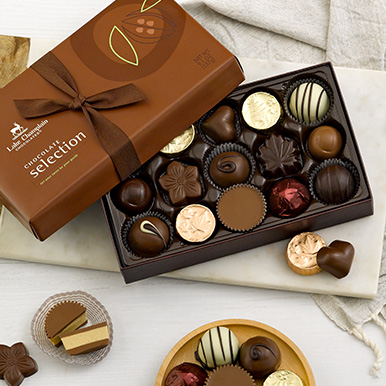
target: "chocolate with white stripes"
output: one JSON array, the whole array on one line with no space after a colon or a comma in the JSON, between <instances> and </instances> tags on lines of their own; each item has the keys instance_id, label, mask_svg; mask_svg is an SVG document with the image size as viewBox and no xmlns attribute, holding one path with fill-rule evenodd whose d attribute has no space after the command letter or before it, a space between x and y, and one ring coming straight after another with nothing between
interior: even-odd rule
<instances>
[{"instance_id":1,"label":"chocolate with white stripes","mask_svg":"<svg viewBox=\"0 0 386 386\"><path fill-rule=\"evenodd\" d=\"M329 110L330 104L330 100L325 88L315 82L304 82L295 88L291 95L289 102L289 108L291 113L297 120L308 124L312 124L322 120Z\"/></svg>"},{"instance_id":2,"label":"chocolate with white stripes","mask_svg":"<svg viewBox=\"0 0 386 386\"><path fill-rule=\"evenodd\" d=\"M231 330L222 326L217 326L205 332L199 341L196 353L195 354L196 358L205 369L213 369L219 366L236 363L239 350L239 341Z\"/></svg>"}]
</instances>

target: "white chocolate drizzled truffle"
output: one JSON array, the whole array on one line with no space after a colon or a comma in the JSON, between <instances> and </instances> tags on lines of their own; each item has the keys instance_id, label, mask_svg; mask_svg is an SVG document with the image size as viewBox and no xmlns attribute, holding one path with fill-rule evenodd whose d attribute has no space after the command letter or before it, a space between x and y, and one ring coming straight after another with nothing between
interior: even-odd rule
<instances>
[{"instance_id":1,"label":"white chocolate drizzled truffle","mask_svg":"<svg viewBox=\"0 0 386 386\"><path fill-rule=\"evenodd\" d=\"M196 357L206 369L211 369L228 364L234 364L236 361L239 349L239 344L238 340L232 331L225 327L214 327L206 332L200 339L196 353Z\"/></svg>"},{"instance_id":2,"label":"white chocolate drizzled truffle","mask_svg":"<svg viewBox=\"0 0 386 386\"><path fill-rule=\"evenodd\" d=\"M289 103L289 108L293 116L299 121L307 123L314 123L322 119L328 111L330 106L330 100L325 89L315 82L306 82L301 84L292 92Z\"/></svg>"}]
</instances>

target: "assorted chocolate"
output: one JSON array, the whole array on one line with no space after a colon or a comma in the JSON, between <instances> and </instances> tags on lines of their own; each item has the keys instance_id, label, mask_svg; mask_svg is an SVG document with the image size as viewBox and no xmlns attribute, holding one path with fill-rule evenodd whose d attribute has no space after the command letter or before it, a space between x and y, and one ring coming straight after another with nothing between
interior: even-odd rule
<instances>
[{"instance_id":1,"label":"assorted chocolate","mask_svg":"<svg viewBox=\"0 0 386 386\"><path fill-rule=\"evenodd\" d=\"M372 214L372 198L350 124L331 65L326 63L242 86L233 92L152 158L130 177L115 188L103 199L126 283L293 236L294 232L313 230Z\"/></svg>"},{"instance_id":2,"label":"assorted chocolate","mask_svg":"<svg viewBox=\"0 0 386 386\"><path fill-rule=\"evenodd\" d=\"M329 273L339 279L343 278L349 274L355 254L355 250L352 244L346 241L335 240L328 247L324 240L318 235L312 232L304 232L293 237L287 245L286 258L289 267L295 272L301 275L313 275L323 270Z\"/></svg>"},{"instance_id":3,"label":"assorted chocolate","mask_svg":"<svg viewBox=\"0 0 386 386\"><path fill-rule=\"evenodd\" d=\"M22 342L19 342L14 344L10 347L6 345L0 344L0 379L3 379L8 386L19 386L23 382L25 377L28 377L34 374L39 370L34 359L30 357L27 349Z\"/></svg>"},{"instance_id":4,"label":"assorted chocolate","mask_svg":"<svg viewBox=\"0 0 386 386\"><path fill-rule=\"evenodd\" d=\"M278 370L282 362L282 353L277 342L265 336L252 336L241 344L232 330L224 326L216 326L206 331L198 340L195 357L200 366L195 363L185 362L173 367L166 376L163 386L253 386L257 384L272 385L293 385L284 381L295 381L294 385L303 386L301 379L294 373L289 370L283 369ZM283 382L276 383L279 379Z\"/></svg>"}]
</instances>

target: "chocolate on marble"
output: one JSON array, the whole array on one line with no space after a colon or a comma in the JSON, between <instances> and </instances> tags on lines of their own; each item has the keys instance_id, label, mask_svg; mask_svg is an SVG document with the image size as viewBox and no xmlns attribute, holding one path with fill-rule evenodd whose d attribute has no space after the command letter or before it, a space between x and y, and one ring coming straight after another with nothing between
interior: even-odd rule
<instances>
[{"instance_id":1,"label":"chocolate on marble","mask_svg":"<svg viewBox=\"0 0 386 386\"><path fill-rule=\"evenodd\" d=\"M317 254L317 264L324 270L328 272L337 278L340 279L348 275L350 271L355 253L355 249L351 243L339 240L334 240L327 248L327 246L320 249Z\"/></svg>"}]
</instances>

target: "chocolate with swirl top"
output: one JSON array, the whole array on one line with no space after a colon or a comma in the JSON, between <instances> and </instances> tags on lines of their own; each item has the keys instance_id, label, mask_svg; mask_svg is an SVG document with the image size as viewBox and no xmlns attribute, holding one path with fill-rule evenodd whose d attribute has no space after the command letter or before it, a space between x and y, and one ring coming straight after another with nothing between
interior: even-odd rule
<instances>
[{"instance_id":1,"label":"chocolate with swirl top","mask_svg":"<svg viewBox=\"0 0 386 386\"><path fill-rule=\"evenodd\" d=\"M168 225L162 220L156 217L149 216L140 219L136 221L129 231L127 238L128 243L133 252L139 256L144 257L153 257L158 255L166 249L169 242L170 234Z\"/></svg>"},{"instance_id":2,"label":"chocolate with swirl top","mask_svg":"<svg viewBox=\"0 0 386 386\"><path fill-rule=\"evenodd\" d=\"M220 154L215 157L211 163L209 168L209 172L210 176L215 184L222 188L226 188L232 185L245 182L248 178L250 173L251 168L249 163L246 157L240 153L233 151L229 151Z\"/></svg>"},{"instance_id":3,"label":"chocolate with swirl top","mask_svg":"<svg viewBox=\"0 0 386 386\"><path fill-rule=\"evenodd\" d=\"M257 379L266 377L266 376L279 368L281 361L281 353L276 343L269 338L261 336L257 336L252 338L251 338L244 342L240 349L240 358L239 356L240 365L253 375Z\"/></svg>"}]
</instances>

